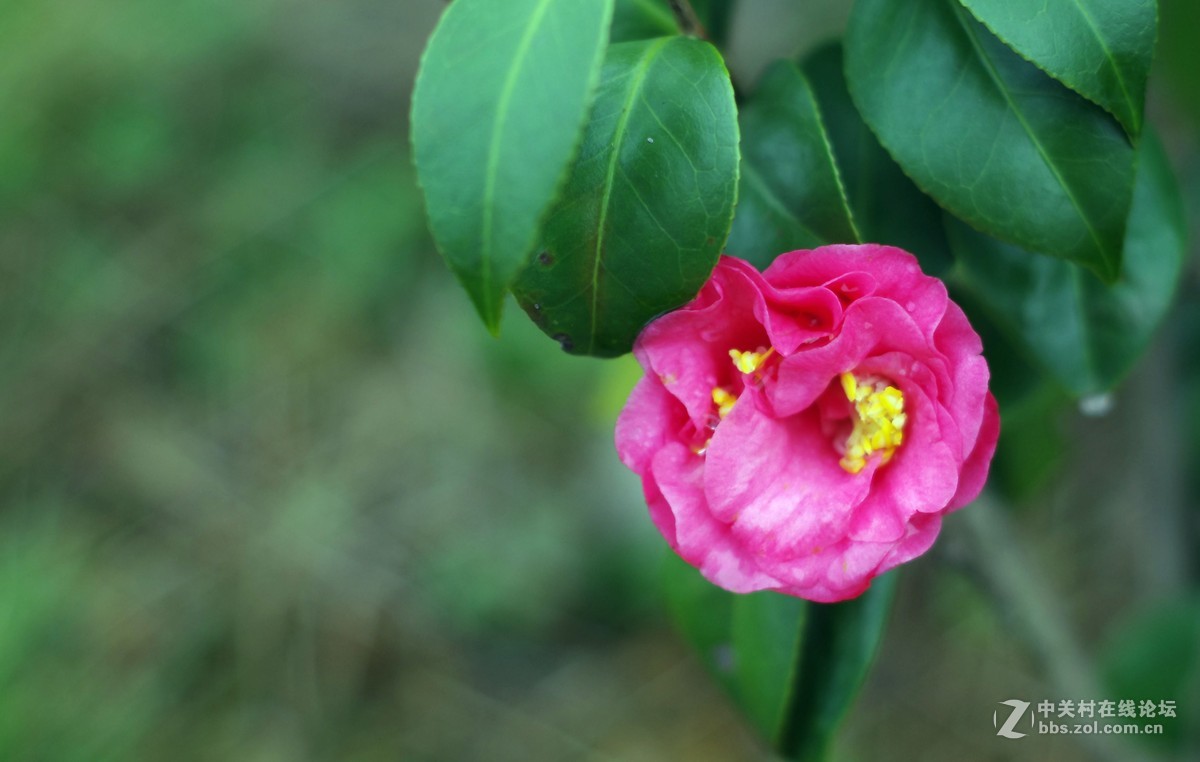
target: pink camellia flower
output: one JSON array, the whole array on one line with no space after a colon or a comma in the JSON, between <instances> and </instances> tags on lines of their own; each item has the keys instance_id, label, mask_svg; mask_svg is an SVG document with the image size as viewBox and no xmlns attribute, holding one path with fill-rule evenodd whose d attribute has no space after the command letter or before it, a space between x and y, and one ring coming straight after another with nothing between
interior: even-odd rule
<instances>
[{"instance_id":1,"label":"pink camellia flower","mask_svg":"<svg viewBox=\"0 0 1200 762\"><path fill-rule=\"evenodd\" d=\"M865 592L873 577L925 552L936 539L943 515L973 500L982 489L999 434L999 418L980 339L939 279L922 274L913 255L882 245L839 245L783 254L762 274L742 260L724 256L698 296L689 304L650 323L639 336L633 351L646 373L634 389L617 423L616 446L623 462L641 476L652 519L674 550L715 584L735 592L774 590L823 603L848 599Z\"/></svg>"}]
</instances>

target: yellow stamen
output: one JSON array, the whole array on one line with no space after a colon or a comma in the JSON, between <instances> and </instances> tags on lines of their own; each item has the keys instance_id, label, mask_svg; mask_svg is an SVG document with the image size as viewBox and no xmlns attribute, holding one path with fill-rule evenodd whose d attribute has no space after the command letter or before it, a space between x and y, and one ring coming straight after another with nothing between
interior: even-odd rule
<instances>
[{"instance_id":1,"label":"yellow stamen","mask_svg":"<svg viewBox=\"0 0 1200 762\"><path fill-rule=\"evenodd\" d=\"M903 441L903 432L907 419L904 409L904 395L899 389L873 377L859 378L850 373L843 373L840 377L841 386L848 400L854 404L856 418L853 429L845 444L845 452L839 463L843 469L852 474L858 474L865 466L869 457L876 452L881 453L882 463L887 463Z\"/></svg>"},{"instance_id":2,"label":"yellow stamen","mask_svg":"<svg viewBox=\"0 0 1200 762\"><path fill-rule=\"evenodd\" d=\"M718 407L718 415L722 420L729 412L738 398L722 387L713 387L712 394L713 401Z\"/></svg>"},{"instance_id":3,"label":"yellow stamen","mask_svg":"<svg viewBox=\"0 0 1200 762\"><path fill-rule=\"evenodd\" d=\"M774 352L774 348L766 349L761 347L756 351L741 351L734 349L729 350L729 354L735 366L741 373L746 374L753 373L759 369Z\"/></svg>"}]
</instances>

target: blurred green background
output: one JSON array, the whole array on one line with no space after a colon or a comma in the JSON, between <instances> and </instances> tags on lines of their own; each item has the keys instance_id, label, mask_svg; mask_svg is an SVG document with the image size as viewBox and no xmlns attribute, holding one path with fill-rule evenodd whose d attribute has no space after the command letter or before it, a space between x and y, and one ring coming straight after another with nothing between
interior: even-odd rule
<instances>
[{"instance_id":1,"label":"blurred green background","mask_svg":"<svg viewBox=\"0 0 1200 762\"><path fill-rule=\"evenodd\" d=\"M566 357L510 306L500 341L489 337L430 244L408 155L406 110L420 51L444 3L439 0L74 0L6 0L0 17L0 760L712 760L769 758L671 628L657 598L662 542L646 517L637 480L616 462L610 426L637 373L635 364ZM1200 309L1193 266L1167 329L1106 418L1071 417L1048 424L1070 444L1060 478L1020 506L1019 524L1071 629L1116 679L1149 674L1165 699L1195 688L1196 515L1197 347ZM839 758L1009 758L990 721L997 700L1057 698L978 588L957 570L953 527L937 551L907 570L881 659L836 751ZM1152 115L1164 129L1193 214L1200 210L1200 167L1195 140L1200 112L1195 3L1167 1ZM741 85L771 56L790 54L838 30L846 5L755 0L737 13L729 62ZM1038 739L1038 758L1087 759L1083 750L1065 739Z\"/></svg>"}]
</instances>

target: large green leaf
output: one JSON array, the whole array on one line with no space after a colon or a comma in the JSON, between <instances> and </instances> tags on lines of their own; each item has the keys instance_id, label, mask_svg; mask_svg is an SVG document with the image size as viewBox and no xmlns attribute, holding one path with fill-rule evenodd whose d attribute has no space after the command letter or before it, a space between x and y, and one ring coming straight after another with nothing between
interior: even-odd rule
<instances>
[{"instance_id":1,"label":"large green leaf","mask_svg":"<svg viewBox=\"0 0 1200 762\"><path fill-rule=\"evenodd\" d=\"M730 235L726 247L728 253L751 262L761 270L767 268L779 254L800 249L811 249L830 242L808 229L769 187L753 166L743 160L740 171L738 202Z\"/></svg>"},{"instance_id":2,"label":"large green leaf","mask_svg":"<svg viewBox=\"0 0 1200 762\"><path fill-rule=\"evenodd\" d=\"M827 242L858 243L859 239L812 87L796 65L787 61L779 61L766 71L749 102L740 111L742 167L749 177L746 182L758 185L774 202L774 206L787 210L792 218ZM735 229L746 224L735 215Z\"/></svg>"},{"instance_id":3,"label":"large green leaf","mask_svg":"<svg viewBox=\"0 0 1200 762\"><path fill-rule=\"evenodd\" d=\"M730 640L734 682L734 696L747 716L764 737L777 746L784 729L789 695L796 688L791 684L797 676L808 620L817 613L818 607L800 599L771 592L734 596L730 624Z\"/></svg>"},{"instance_id":4,"label":"large green leaf","mask_svg":"<svg viewBox=\"0 0 1200 762\"><path fill-rule=\"evenodd\" d=\"M572 353L613 356L627 352L645 322L691 299L707 279L727 238L731 222L738 177L738 127L731 83L719 53L710 44L691 38L673 37L615 44L610 46L590 123L569 180L543 228L543 250L517 280L513 290L521 304L539 326Z\"/></svg>"},{"instance_id":5,"label":"large green leaf","mask_svg":"<svg viewBox=\"0 0 1200 762\"><path fill-rule=\"evenodd\" d=\"M1181 199L1161 145L1151 130L1144 131L1139 152L1139 171L1125 242L1125 266L1119 281L1110 287L1071 263L1039 257L981 234L958 221L949 221L950 240L960 263L963 280L1001 328L1028 351L1065 389L1078 396L1104 392L1117 383L1141 355L1169 306L1183 264L1186 239Z\"/></svg>"},{"instance_id":6,"label":"large green leaf","mask_svg":"<svg viewBox=\"0 0 1200 762\"><path fill-rule=\"evenodd\" d=\"M954 0L858 0L851 15L846 40L846 70L851 93L870 127L908 175L940 204L976 228L1027 249L1084 264L1110 282L1119 275L1125 223L1131 199L1134 168L1133 150L1119 124L1104 110L1070 90L1009 49Z\"/></svg>"},{"instance_id":7,"label":"large green leaf","mask_svg":"<svg viewBox=\"0 0 1200 762\"><path fill-rule=\"evenodd\" d=\"M1017 52L1072 89L1108 110L1119 120L1131 136L1139 135L1142 124L1146 83L1153 57L1157 19L1157 2L1153 0L959 0L974 15Z\"/></svg>"},{"instance_id":8,"label":"large green leaf","mask_svg":"<svg viewBox=\"0 0 1200 762\"><path fill-rule=\"evenodd\" d=\"M856 600L835 604L816 604L771 592L734 595L712 585L671 552L665 571L665 588L668 605L679 628L764 738L791 760L821 760L864 680L884 631L894 591L896 574L889 574L877 579L870 590Z\"/></svg>"},{"instance_id":9,"label":"large green leaf","mask_svg":"<svg viewBox=\"0 0 1200 762\"><path fill-rule=\"evenodd\" d=\"M857 228L863 241L898 246L916 255L926 273L941 275L948 269L952 260L941 222L942 210L917 188L881 146L862 119L850 98L843 72L843 54L840 44L828 44L816 50L802 62L802 68L812 86L823 117Z\"/></svg>"},{"instance_id":10,"label":"large green leaf","mask_svg":"<svg viewBox=\"0 0 1200 762\"><path fill-rule=\"evenodd\" d=\"M839 44L824 45L804 60L798 77L794 65L782 61L774 66L740 115L742 127L742 159L739 198L727 251L765 269L780 253L832 243L857 240L898 246L917 255L925 272L942 276L953 262L942 224L942 210L913 184L873 136L851 101L842 71L843 53Z\"/></svg>"},{"instance_id":11,"label":"large green leaf","mask_svg":"<svg viewBox=\"0 0 1200 762\"><path fill-rule=\"evenodd\" d=\"M600 68L612 11L612 0L457 0L448 7L425 50L413 97L412 132L414 156L435 241L492 332L497 332L506 291L532 254L540 222L551 204L577 146Z\"/></svg>"}]
</instances>

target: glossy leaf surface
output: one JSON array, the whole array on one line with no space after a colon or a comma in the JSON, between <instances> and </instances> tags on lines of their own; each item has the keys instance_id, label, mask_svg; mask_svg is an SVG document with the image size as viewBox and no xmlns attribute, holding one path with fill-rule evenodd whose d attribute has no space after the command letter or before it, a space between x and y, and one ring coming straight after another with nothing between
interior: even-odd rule
<instances>
[{"instance_id":1,"label":"glossy leaf surface","mask_svg":"<svg viewBox=\"0 0 1200 762\"><path fill-rule=\"evenodd\" d=\"M795 221L827 242L854 243L859 241L827 133L812 88L797 65L781 60L767 70L740 116L742 138L741 151L744 170L753 176L746 182L762 186L777 207L785 209ZM735 226L746 225L735 217Z\"/></svg>"},{"instance_id":2,"label":"glossy leaf surface","mask_svg":"<svg viewBox=\"0 0 1200 762\"><path fill-rule=\"evenodd\" d=\"M898 246L916 255L926 273L941 276L952 262L941 221L941 208L918 189L882 147L860 116L850 97L843 72L843 51L839 44L829 44L816 50L802 62L802 68L813 88L825 123L856 225L864 241Z\"/></svg>"},{"instance_id":3,"label":"glossy leaf surface","mask_svg":"<svg viewBox=\"0 0 1200 762\"><path fill-rule=\"evenodd\" d=\"M1061 84L1007 47L954 0L859 0L854 7L846 37L846 69L850 90L867 123L908 175L941 205L979 230L1035 252L1073 261L1090 268L1111 283L1119 275L1125 223L1133 193L1134 155L1125 133L1111 115Z\"/></svg>"},{"instance_id":4,"label":"glossy leaf surface","mask_svg":"<svg viewBox=\"0 0 1200 762\"><path fill-rule=\"evenodd\" d=\"M571 352L611 357L628 351L642 326L654 317L691 299L706 281L729 234L737 188L738 164L738 127L731 83L719 53L710 44L683 36L615 44L610 47L592 116L580 151L563 192L543 227L542 249L512 289L525 310L543 330Z\"/></svg>"},{"instance_id":5,"label":"glossy leaf surface","mask_svg":"<svg viewBox=\"0 0 1200 762\"><path fill-rule=\"evenodd\" d=\"M425 197L430 226L441 253L460 280L489 329L497 333L506 291L532 255L540 223L555 196L579 141L600 68L612 12L612 0L458 0L447 8L425 51L413 96L412 131L414 158Z\"/></svg>"},{"instance_id":6,"label":"glossy leaf surface","mask_svg":"<svg viewBox=\"0 0 1200 762\"><path fill-rule=\"evenodd\" d=\"M1045 0L959 0L967 9L1013 49L1064 84L1112 113L1132 136L1139 135L1142 124L1146 84L1153 57L1157 19L1157 3L1153 0L1063 0L1052 2Z\"/></svg>"},{"instance_id":7,"label":"glossy leaf surface","mask_svg":"<svg viewBox=\"0 0 1200 762\"><path fill-rule=\"evenodd\" d=\"M1183 262L1186 239L1181 201L1163 149L1153 133L1146 131L1141 142L1139 175L1125 242L1126 262L1120 281L1109 287L1078 266L1034 255L981 234L957 221L949 221L950 239L962 268L963 279L993 319L1066 389L1077 396L1106 392L1124 376L1143 352L1170 304Z\"/></svg>"}]
</instances>

